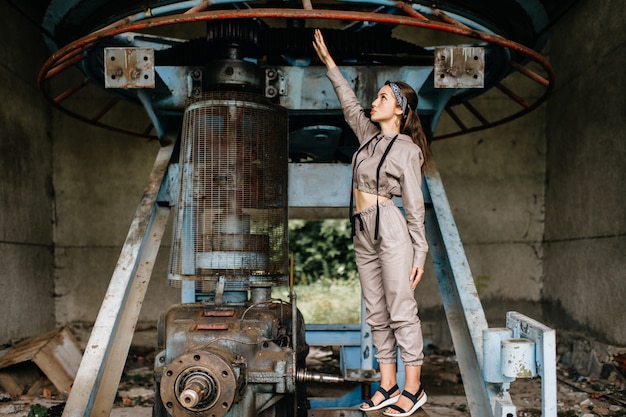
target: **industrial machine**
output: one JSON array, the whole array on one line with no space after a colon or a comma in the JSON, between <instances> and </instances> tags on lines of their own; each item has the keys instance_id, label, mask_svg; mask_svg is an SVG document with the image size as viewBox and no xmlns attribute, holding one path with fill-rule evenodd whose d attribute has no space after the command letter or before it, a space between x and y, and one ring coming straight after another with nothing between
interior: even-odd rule
<instances>
[{"instance_id":1,"label":"industrial machine","mask_svg":"<svg viewBox=\"0 0 626 417\"><path fill-rule=\"evenodd\" d=\"M272 1L156 1L52 0L43 22L53 54L40 73L39 84L56 107L86 122L131 135L159 139L161 146L88 345L63 416L108 415L139 311L169 213L174 211L173 242L167 279L181 291L183 303L165 309L158 326L158 354L155 364L155 416L267 417L307 416L306 381L338 382L349 376L314 374L304 368L309 339L292 290L290 301L272 299L271 290L274 285L289 285L287 222L289 208L346 206L330 189L349 189L347 163L357 143L343 123L338 104L311 47L312 29L321 23L329 26L325 34L337 61L342 64L359 97L390 79L403 79L413 85L420 95L420 114L432 141L498 125L533 110L547 97L553 85L552 68L538 52L545 43L546 14L538 0L414 2L408 3L380 0L357 2L330 1L319 5ZM467 391L472 416L510 416L515 412L507 393L508 384L521 374L489 359L509 344L533 357L504 362L524 365L550 381L550 329L512 312L504 329L488 329L438 175L434 173L425 179L424 190L428 206L427 225L433 256L464 380L471 381ZM470 102L493 87L510 97L515 109L491 122ZM467 45L422 46L416 37L402 41L393 32L397 27L465 37L475 43ZM95 116L89 116L70 99L92 85L111 98ZM350 367L372 370L371 342L364 324L355 330L359 335ZM505 88L500 81L511 75L524 74L543 91L528 100ZM145 109L146 123L105 117L115 107L139 104ZM457 127L434 138L434 128L445 113ZM545 391L546 415L555 415L553 391L549 384ZM470 126L454 109L466 108L478 123ZM303 187L303 181L327 183L323 194L314 186ZM78 68L82 76L76 81L67 75L70 68ZM526 68L529 61L545 74ZM368 379L357 372L354 381Z\"/></svg>"}]
</instances>

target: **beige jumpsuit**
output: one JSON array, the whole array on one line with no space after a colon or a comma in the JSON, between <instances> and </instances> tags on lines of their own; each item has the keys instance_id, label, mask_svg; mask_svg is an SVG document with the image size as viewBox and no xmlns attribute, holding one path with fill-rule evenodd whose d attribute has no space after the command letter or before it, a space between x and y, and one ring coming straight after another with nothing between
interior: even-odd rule
<instances>
[{"instance_id":1,"label":"beige jumpsuit","mask_svg":"<svg viewBox=\"0 0 626 417\"><path fill-rule=\"evenodd\" d=\"M421 189L423 156L421 150L408 135L400 134L392 137L381 135L379 127L368 118L353 91L337 67L329 70L327 74L341 103L345 119L356 135L360 143L360 147L353 157L353 187L365 192L386 197L401 196L405 215L400 210L392 201L386 200L354 214L352 221L355 228L354 245L356 258L366 309L366 321L371 327L377 360L381 363L395 363L398 346L405 366L421 365L423 360L423 340L417 304L408 278L413 267L423 268L428 250L424 227L424 203Z\"/></svg>"}]
</instances>

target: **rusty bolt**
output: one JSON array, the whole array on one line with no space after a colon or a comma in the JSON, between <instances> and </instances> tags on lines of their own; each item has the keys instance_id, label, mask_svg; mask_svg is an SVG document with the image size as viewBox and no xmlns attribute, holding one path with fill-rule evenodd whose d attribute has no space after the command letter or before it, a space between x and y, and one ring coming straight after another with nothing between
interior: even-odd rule
<instances>
[{"instance_id":1,"label":"rusty bolt","mask_svg":"<svg viewBox=\"0 0 626 417\"><path fill-rule=\"evenodd\" d=\"M271 98L272 98L276 97L277 93L277 91L275 87L271 86L267 86L266 89L266 97Z\"/></svg>"}]
</instances>

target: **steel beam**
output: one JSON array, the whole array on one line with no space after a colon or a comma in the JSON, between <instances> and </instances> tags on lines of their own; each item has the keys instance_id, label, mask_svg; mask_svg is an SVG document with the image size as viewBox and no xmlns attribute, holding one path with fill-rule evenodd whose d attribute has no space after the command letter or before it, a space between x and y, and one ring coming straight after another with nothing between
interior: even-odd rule
<instances>
[{"instance_id":1,"label":"steel beam","mask_svg":"<svg viewBox=\"0 0 626 417\"><path fill-rule=\"evenodd\" d=\"M167 145L159 150L141 201L137 209L87 345L71 391L63 413L63 417L109 416L128 353L135 328L170 211L169 207L157 206L157 199L172 153L173 145Z\"/></svg>"},{"instance_id":2,"label":"steel beam","mask_svg":"<svg viewBox=\"0 0 626 417\"><path fill-rule=\"evenodd\" d=\"M425 199L432 201L432 206L427 206L425 222L426 232L441 294L460 370L471 415L485 417L492 415L488 391L483 381L482 372L482 333L488 326L469 266L443 185L438 171L434 169L425 176L426 187L424 187Z\"/></svg>"}]
</instances>

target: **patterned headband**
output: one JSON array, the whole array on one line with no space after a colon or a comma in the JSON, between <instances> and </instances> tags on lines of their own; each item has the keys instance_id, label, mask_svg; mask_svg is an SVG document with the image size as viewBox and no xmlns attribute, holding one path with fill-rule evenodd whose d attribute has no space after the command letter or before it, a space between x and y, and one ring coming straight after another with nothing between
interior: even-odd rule
<instances>
[{"instance_id":1,"label":"patterned headband","mask_svg":"<svg viewBox=\"0 0 626 417\"><path fill-rule=\"evenodd\" d=\"M395 82L387 81L386 80L385 85L389 85L393 92L398 104L402 110L402 118L404 122L408 116L408 114L411 109L406 98L401 93L399 86Z\"/></svg>"}]
</instances>

